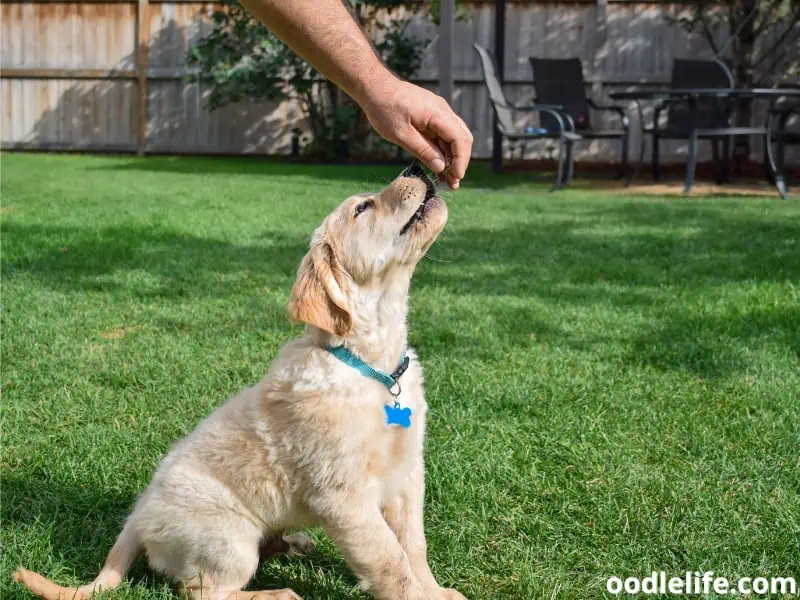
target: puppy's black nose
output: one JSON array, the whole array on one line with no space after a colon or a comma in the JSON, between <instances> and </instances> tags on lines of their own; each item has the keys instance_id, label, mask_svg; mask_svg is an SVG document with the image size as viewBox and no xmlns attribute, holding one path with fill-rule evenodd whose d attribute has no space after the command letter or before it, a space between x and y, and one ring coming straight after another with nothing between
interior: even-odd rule
<instances>
[{"instance_id":1,"label":"puppy's black nose","mask_svg":"<svg viewBox=\"0 0 800 600\"><path fill-rule=\"evenodd\" d=\"M416 161L401 172L401 177L412 177L417 178L425 182L427 189L426 196L426 200L432 197L436 194L436 184L419 163Z\"/></svg>"},{"instance_id":2,"label":"puppy's black nose","mask_svg":"<svg viewBox=\"0 0 800 600\"><path fill-rule=\"evenodd\" d=\"M401 176L406 177L413 177L421 179L428 179L426 172L418 162L415 162L401 172Z\"/></svg>"}]
</instances>

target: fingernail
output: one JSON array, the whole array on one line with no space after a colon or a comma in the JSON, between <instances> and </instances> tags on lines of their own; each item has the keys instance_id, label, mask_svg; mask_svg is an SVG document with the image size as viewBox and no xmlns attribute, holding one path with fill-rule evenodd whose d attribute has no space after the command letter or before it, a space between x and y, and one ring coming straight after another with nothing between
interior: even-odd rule
<instances>
[{"instance_id":1,"label":"fingernail","mask_svg":"<svg viewBox=\"0 0 800 600\"><path fill-rule=\"evenodd\" d=\"M440 158L436 158L431 161L429 166L434 172L439 173L444 170L446 165L444 160Z\"/></svg>"}]
</instances>

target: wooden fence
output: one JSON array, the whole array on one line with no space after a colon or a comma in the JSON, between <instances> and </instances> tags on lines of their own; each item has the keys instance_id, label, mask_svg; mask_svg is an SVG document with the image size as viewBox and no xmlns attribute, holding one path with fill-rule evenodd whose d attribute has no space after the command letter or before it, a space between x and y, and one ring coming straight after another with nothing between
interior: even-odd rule
<instances>
[{"instance_id":1,"label":"wooden fence","mask_svg":"<svg viewBox=\"0 0 800 600\"><path fill-rule=\"evenodd\" d=\"M209 15L216 4L187 0L2 0L0 84L3 107L0 127L3 148L91 150L148 153L287 153L293 127L303 127L303 115L293 104L238 104L210 113L203 108L208 89L185 81L185 53L191 43L210 30ZM513 101L527 101L533 94L528 56L556 57L581 56L591 96L606 101L608 91L636 86L664 86L668 81L673 57L710 57L706 41L667 24L664 14L680 11L680 4L607 0L600 2L510 2L507 7L505 64L508 97ZM456 23L454 65L455 87L454 106L475 132L475 156L488 157L491 152L491 109L472 42L493 47L494 13L493 3L462 3L470 18ZM417 82L434 89L437 85L436 28L421 19L412 33L431 41ZM583 143L580 156L616 158L616 149L603 142ZM685 149L679 142L666 147L665 160L679 160ZM540 143L529 150L534 155L548 150ZM638 131L631 147L638 148Z\"/></svg>"}]
</instances>

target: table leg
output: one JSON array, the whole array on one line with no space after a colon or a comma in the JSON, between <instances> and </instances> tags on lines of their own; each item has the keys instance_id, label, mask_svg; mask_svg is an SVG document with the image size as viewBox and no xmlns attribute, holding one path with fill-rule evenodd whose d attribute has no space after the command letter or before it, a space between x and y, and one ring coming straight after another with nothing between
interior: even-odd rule
<instances>
[{"instance_id":1,"label":"table leg","mask_svg":"<svg viewBox=\"0 0 800 600\"><path fill-rule=\"evenodd\" d=\"M638 159L636 163L632 168L629 165L625 186L630 186L632 182L638 174L639 169L644 160L645 150L645 144L644 121L643 112L640 100L634 100L636 107L639 121L640 139L640 150Z\"/></svg>"},{"instance_id":2,"label":"table leg","mask_svg":"<svg viewBox=\"0 0 800 600\"><path fill-rule=\"evenodd\" d=\"M689 141L689 152L686 173L686 178L685 182L684 193L689 194L693 186L695 175L697 156L698 137L696 128L691 130Z\"/></svg>"},{"instance_id":3,"label":"table leg","mask_svg":"<svg viewBox=\"0 0 800 600\"><path fill-rule=\"evenodd\" d=\"M780 169L781 165L776 164L772 149L772 140L773 116L771 112L767 118L765 137L765 151L767 156L769 169L780 197L783 199L787 199L787 191L784 179Z\"/></svg>"},{"instance_id":4,"label":"table leg","mask_svg":"<svg viewBox=\"0 0 800 600\"><path fill-rule=\"evenodd\" d=\"M686 177L684 191L685 194L689 194L692 188L695 175L698 145L697 122L697 113L698 105L696 96L690 95L688 99L690 111L690 130L688 154L688 160L686 170Z\"/></svg>"},{"instance_id":5,"label":"table leg","mask_svg":"<svg viewBox=\"0 0 800 600\"><path fill-rule=\"evenodd\" d=\"M722 173L723 169L720 162L720 147L721 141L716 138L711 138L712 152L712 159L714 174L714 179L717 184L722 184Z\"/></svg>"}]
</instances>

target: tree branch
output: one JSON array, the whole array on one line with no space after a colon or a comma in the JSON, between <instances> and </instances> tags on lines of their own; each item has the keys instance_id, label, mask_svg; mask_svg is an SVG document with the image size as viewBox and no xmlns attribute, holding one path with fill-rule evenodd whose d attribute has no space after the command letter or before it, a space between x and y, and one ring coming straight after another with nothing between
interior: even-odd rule
<instances>
[{"instance_id":1,"label":"tree branch","mask_svg":"<svg viewBox=\"0 0 800 600\"><path fill-rule=\"evenodd\" d=\"M754 28L754 36L757 38L778 23L780 21L771 19L772 12L782 4L783 0L770 0L767 7L763 8L761 12L761 18Z\"/></svg>"},{"instance_id":2,"label":"tree branch","mask_svg":"<svg viewBox=\"0 0 800 600\"><path fill-rule=\"evenodd\" d=\"M761 62L767 58L780 47L789 39L793 40L795 38L800 37L800 28L798 28L798 23L796 19L792 19L785 30L783 32L776 40L768 50L759 52L759 58L753 62L753 66L755 69ZM775 61L772 66L776 65L778 61ZM782 54L777 58L781 59Z\"/></svg>"},{"instance_id":3,"label":"tree branch","mask_svg":"<svg viewBox=\"0 0 800 600\"><path fill-rule=\"evenodd\" d=\"M768 68L763 71L763 75L759 77L758 82L761 83L767 80L771 76L773 71L780 62L785 56L783 53L778 53L768 67ZM770 54L768 53L760 57L759 60L754 63L754 67L763 60L763 59ZM792 36L791 41L800 40L800 34ZM793 25L787 32L795 28ZM770 50L774 52L775 46Z\"/></svg>"},{"instance_id":4,"label":"tree branch","mask_svg":"<svg viewBox=\"0 0 800 600\"><path fill-rule=\"evenodd\" d=\"M703 27L703 33L716 57L719 53L719 49L713 38L713 32L707 19L703 1L702 0L696 3L696 9Z\"/></svg>"}]
</instances>

